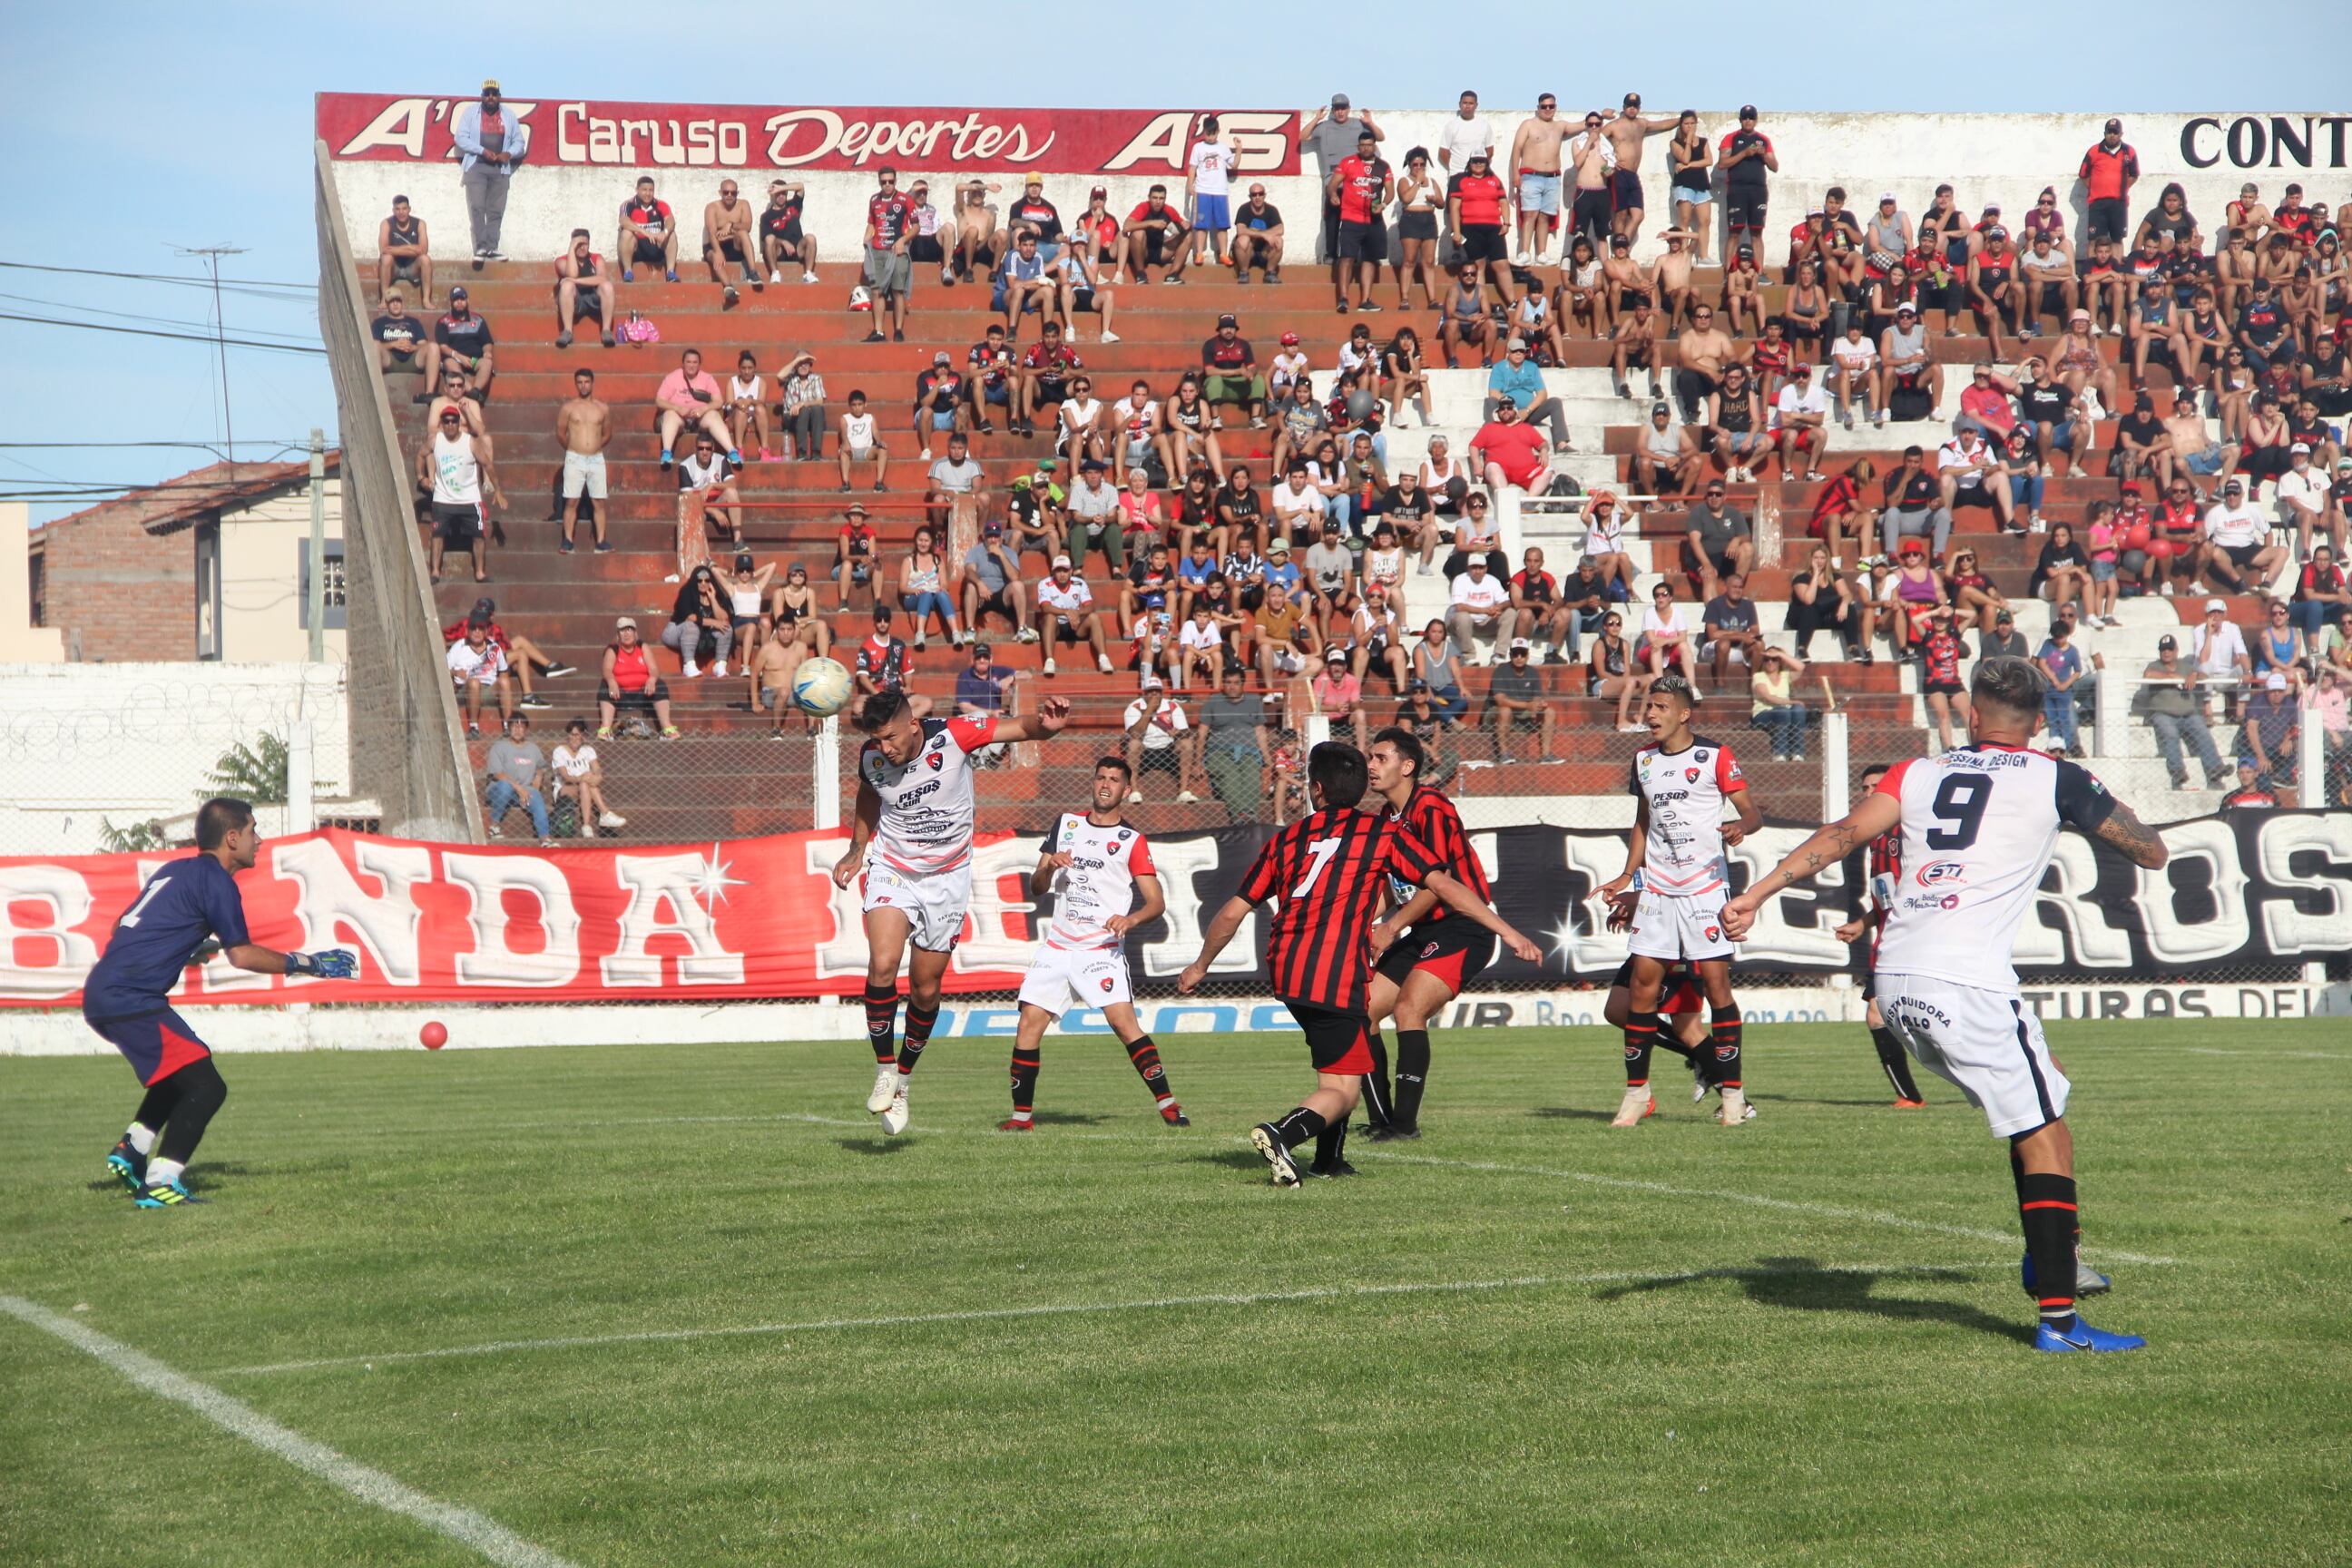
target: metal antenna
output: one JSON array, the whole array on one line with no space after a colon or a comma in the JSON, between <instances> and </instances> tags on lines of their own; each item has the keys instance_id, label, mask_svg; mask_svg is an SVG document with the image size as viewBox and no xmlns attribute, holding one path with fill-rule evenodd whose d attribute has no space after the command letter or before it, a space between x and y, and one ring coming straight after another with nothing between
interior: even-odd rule
<instances>
[{"instance_id":1,"label":"metal antenna","mask_svg":"<svg viewBox=\"0 0 2352 1568\"><path fill-rule=\"evenodd\" d=\"M204 247L174 247L177 255L204 258L209 272L214 300L215 337L221 390L225 450L227 455L229 483L236 482L233 424L226 341L225 310L220 290L220 258L247 253L247 248L225 244Z\"/></svg>"}]
</instances>

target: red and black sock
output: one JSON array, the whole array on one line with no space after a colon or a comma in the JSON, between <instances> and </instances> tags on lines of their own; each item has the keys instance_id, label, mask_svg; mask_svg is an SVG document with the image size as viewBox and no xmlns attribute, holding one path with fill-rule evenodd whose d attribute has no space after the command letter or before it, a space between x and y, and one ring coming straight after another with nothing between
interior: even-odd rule
<instances>
[{"instance_id":1,"label":"red and black sock","mask_svg":"<svg viewBox=\"0 0 2352 1568\"><path fill-rule=\"evenodd\" d=\"M1384 1037L1378 1029L1367 1029L1365 1037L1373 1063L1372 1070L1361 1076L1362 1098L1370 1124L1374 1127L1387 1126L1393 1118L1393 1103L1390 1078L1390 1058Z\"/></svg>"},{"instance_id":2,"label":"red and black sock","mask_svg":"<svg viewBox=\"0 0 2352 1568\"><path fill-rule=\"evenodd\" d=\"M907 1010L906 1026L901 1047L897 1058L898 1071L903 1075L911 1075L938 1020L939 1007L936 1003L926 1009L909 1000Z\"/></svg>"},{"instance_id":3,"label":"red and black sock","mask_svg":"<svg viewBox=\"0 0 2352 1568\"><path fill-rule=\"evenodd\" d=\"M1710 1082L1720 1088L1742 1088L1742 1015L1735 1004L1714 1011L1712 1018L1712 1042L1714 1048L1714 1061L1708 1076Z\"/></svg>"},{"instance_id":4,"label":"red and black sock","mask_svg":"<svg viewBox=\"0 0 2352 1568\"><path fill-rule=\"evenodd\" d=\"M1654 1012L1635 1012L1629 1015L1623 1031L1626 1082L1628 1089L1647 1086L1653 1050L1663 1036L1660 1016Z\"/></svg>"},{"instance_id":5,"label":"red and black sock","mask_svg":"<svg viewBox=\"0 0 2352 1568\"><path fill-rule=\"evenodd\" d=\"M869 983L864 993L864 1004L870 1043L877 1066L891 1065L895 1059L894 1044L898 1000L895 987L877 987Z\"/></svg>"},{"instance_id":6,"label":"red and black sock","mask_svg":"<svg viewBox=\"0 0 2352 1568\"><path fill-rule=\"evenodd\" d=\"M1922 1098L1910 1069L1908 1055L1889 1027L1882 1025L1869 1031L1881 1064L1898 1099L1919 1102Z\"/></svg>"},{"instance_id":7,"label":"red and black sock","mask_svg":"<svg viewBox=\"0 0 2352 1568\"><path fill-rule=\"evenodd\" d=\"M2017 1177L2021 1220L2037 1285L2037 1306L2043 1323L2063 1333L2074 1331L2077 1208L2075 1182L2071 1176L2020 1171Z\"/></svg>"},{"instance_id":8,"label":"red and black sock","mask_svg":"<svg viewBox=\"0 0 2352 1568\"><path fill-rule=\"evenodd\" d=\"M1041 1048L1025 1048L1016 1045L1013 1051L1011 1075L1013 1109L1017 1119L1028 1119L1033 1111L1034 1091L1042 1064Z\"/></svg>"},{"instance_id":9,"label":"red and black sock","mask_svg":"<svg viewBox=\"0 0 2352 1568\"><path fill-rule=\"evenodd\" d=\"M1159 1103L1166 1103L1173 1098L1155 1042L1149 1035L1144 1035L1126 1046L1130 1060L1147 1089Z\"/></svg>"},{"instance_id":10,"label":"red and black sock","mask_svg":"<svg viewBox=\"0 0 2352 1568\"><path fill-rule=\"evenodd\" d=\"M1294 1150L1310 1139L1318 1138L1328 1124L1324 1117L1306 1106L1301 1106L1272 1123L1278 1138L1286 1149Z\"/></svg>"},{"instance_id":11,"label":"red and black sock","mask_svg":"<svg viewBox=\"0 0 2352 1568\"><path fill-rule=\"evenodd\" d=\"M1397 1037L1394 1098L1391 1117L1397 1126L1407 1129L1415 1128L1431 1062L1430 1036L1426 1029L1400 1029Z\"/></svg>"}]
</instances>

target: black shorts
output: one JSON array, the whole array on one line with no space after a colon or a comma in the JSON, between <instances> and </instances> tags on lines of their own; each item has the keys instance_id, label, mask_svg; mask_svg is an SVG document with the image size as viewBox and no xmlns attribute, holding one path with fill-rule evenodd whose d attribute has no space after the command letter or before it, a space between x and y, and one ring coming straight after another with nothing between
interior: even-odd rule
<instances>
[{"instance_id":1,"label":"black shorts","mask_svg":"<svg viewBox=\"0 0 2352 1568\"><path fill-rule=\"evenodd\" d=\"M1181 764L1179 744L1172 744L1156 748L1146 746L1140 750L1138 759L1138 774L1160 772L1181 777Z\"/></svg>"},{"instance_id":2,"label":"black shorts","mask_svg":"<svg viewBox=\"0 0 2352 1568\"><path fill-rule=\"evenodd\" d=\"M1282 999L1306 1037L1312 1063L1318 1071L1337 1074L1361 1074L1372 1071L1374 1064L1368 1042L1369 1020L1363 1013L1346 1013L1320 1005L1286 998Z\"/></svg>"},{"instance_id":3,"label":"black shorts","mask_svg":"<svg viewBox=\"0 0 2352 1568\"><path fill-rule=\"evenodd\" d=\"M1727 226L1734 230L1759 230L1764 226L1768 203L1767 189L1760 185L1726 184L1724 204Z\"/></svg>"},{"instance_id":4,"label":"black shorts","mask_svg":"<svg viewBox=\"0 0 2352 1568\"><path fill-rule=\"evenodd\" d=\"M1171 231L1160 226L1137 230L1144 242L1144 259L1146 265L1165 265L1169 263L1171 248L1168 242Z\"/></svg>"},{"instance_id":5,"label":"black shorts","mask_svg":"<svg viewBox=\"0 0 2352 1568\"><path fill-rule=\"evenodd\" d=\"M731 260L749 266L742 239L733 236L718 242L717 249L720 259Z\"/></svg>"},{"instance_id":6,"label":"black shorts","mask_svg":"<svg viewBox=\"0 0 2352 1568\"><path fill-rule=\"evenodd\" d=\"M628 255L623 265L631 268L639 265L667 266L667 257L664 248L639 237L632 236Z\"/></svg>"},{"instance_id":7,"label":"black shorts","mask_svg":"<svg viewBox=\"0 0 2352 1568\"><path fill-rule=\"evenodd\" d=\"M1503 225L1463 225L1463 239L1457 249L1456 263L1489 263L1507 260L1507 248Z\"/></svg>"},{"instance_id":8,"label":"black shorts","mask_svg":"<svg viewBox=\"0 0 2352 1568\"><path fill-rule=\"evenodd\" d=\"M443 503L436 501L431 504L431 521L436 532L446 546L459 549L468 549L481 537L483 530L483 514L480 503Z\"/></svg>"},{"instance_id":9,"label":"black shorts","mask_svg":"<svg viewBox=\"0 0 2352 1568\"><path fill-rule=\"evenodd\" d=\"M1437 214L1433 210L1408 210L1400 214L1398 230L1400 239L1418 241L1433 240L1437 236Z\"/></svg>"},{"instance_id":10,"label":"black shorts","mask_svg":"<svg viewBox=\"0 0 2352 1568\"><path fill-rule=\"evenodd\" d=\"M422 284L422 258L400 258L392 259L391 278L394 281L404 281Z\"/></svg>"},{"instance_id":11,"label":"black shorts","mask_svg":"<svg viewBox=\"0 0 2352 1568\"><path fill-rule=\"evenodd\" d=\"M1408 975L1417 971L1433 974L1456 996L1493 961L1496 944L1494 933L1457 915L1437 921L1416 924L1391 944L1378 963L1376 972L1402 986Z\"/></svg>"},{"instance_id":12,"label":"black shorts","mask_svg":"<svg viewBox=\"0 0 2352 1568\"><path fill-rule=\"evenodd\" d=\"M767 245L772 242L777 245L782 258L798 259L803 242L803 234L796 224L784 229L763 228L761 236L763 254Z\"/></svg>"},{"instance_id":13,"label":"black shorts","mask_svg":"<svg viewBox=\"0 0 2352 1568\"><path fill-rule=\"evenodd\" d=\"M657 676L648 687L636 691L614 693L607 689L604 700L611 702L617 712L635 710L653 714L656 703L668 700L670 696L664 679Z\"/></svg>"},{"instance_id":14,"label":"black shorts","mask_svg":"<svg viewBox=\"0 0 2352 1568\"><path fill-rule=\"evenodd\" d=\"M1269 240L1262 231L1241 230L1235 233L1232 242L1235 249L1249 260L1255 261L1263 259L1269 247Z\"/></svg>"},{"instance_id":15,"label":"black shorts","mask_svg":"<svg viewBox=\"0 0 2352 1568\"><path fill-rule=\"evenodd\" d=\"M2035 299L2034 307L2037 313L2057 315L2066 307L2062 285L2045 282L2039 285L2039 292Z\"/></svg>"},{"instance_id":16,"label":"black shorts","mask_svg":"<svg viewBox=\"0 0 2352 1568\"><path fill-rule=\"evenodd\" d=\"M1377 264L1387 260L1387 239L1385 225L1381 222L1360 223L1342 221L1339 226L1336 259Z\"/></svg>"},{"instance_id":17,"label":"black shorts","mask_svg":"<svg viewBox=\"0 0 2352 1568\"><path fill-rule=\"evenodd\" d=\"M1612 173L1610 194L1617 210L1645 210L1645 196L1640 174L1635 171L1621 168Z\"/></svg>"},{"instance_id":18,"label":"black shorts","mask_svg":"<svg viewBox=\"0 0 2352 1568\"><path fill-rule=\"evenodd\" d=\"M2095 245L2099 237L2111 238L2120 247L2125 243L2128 233L2127 201L2120 197L2089 200L2086 210L2086 241Z\"/></svg>"},{"instance_id":19,"label":"black shorts","mask_svg":"<svg viewBox=\"0 0 2352 1568\"><path fill-rule=\"evenodd\" d=\"M1929 679L1922 681L1922 694L1940 694L1949 696L1958 696L1962 694L1965 689L1961 682L1955 680L1945 681Z\"/></svg>"},{"instance_id":20,"label":"black shorts","mask_svg":"<svg viewBox=\"0 0 2352 1568\"><path fill-rule=\"evenodd\" d=\"M1665 972L1656 1012L1668 1016L1696 1012L1704 1003L1704 994L1692 965L1685 960L1663 961ZM1634 960L1629 955L1612 978L1612 987L1631 990Z\"/></svg>"},{"instance_id":21,"label":"black shorts","mask_svg":"<svg viewBox=\"0 0 2352 1568\"><path fill-rule=\"evenodd\" d=\"M603 298L597 285L600 280L593 279L578 279L573 298L573 311L575 320L585 318L603 321Z\"/></svg>"},{"instance_id":22,"label":"black shorts","mask_svg":"<svg viewBox=\"0 0 2352 1568\"><path fill-rule=\"evenodd\" d=\"M2259 544L2233 545L2215 545L2241 571L2252 568L2263 547Z\"/></svg>"}]
</instances>

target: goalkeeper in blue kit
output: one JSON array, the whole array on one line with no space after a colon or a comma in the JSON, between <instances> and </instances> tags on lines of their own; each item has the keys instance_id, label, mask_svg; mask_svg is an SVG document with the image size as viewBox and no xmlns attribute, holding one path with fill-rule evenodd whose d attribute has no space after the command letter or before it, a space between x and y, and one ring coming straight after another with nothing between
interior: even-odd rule
<instances>
[{"instance_id":1,"label":"goalkeeper in blue kit","mask_svg":"<svg viewBox=\"0 0 2352 1568\"><path fill-rule=\"evenodd\" d=\"M148 879L135 903L120 918L105 950L83 984L84 1020L123 1055L148 1089L130 1127L105 1159L110 1173L126 1185L140 1208L168 1208L194 1201L181 1177L227 1090L207 1047L166 1000L186 967L217 949L235 967L253 973L345 979L355 974L356 958L351 952L283 952L251 943L235 875L255 865L261 840L249 803L224 796L205 802L195 819L196 856L165 864Z\"/></svg>"}]
</instances>

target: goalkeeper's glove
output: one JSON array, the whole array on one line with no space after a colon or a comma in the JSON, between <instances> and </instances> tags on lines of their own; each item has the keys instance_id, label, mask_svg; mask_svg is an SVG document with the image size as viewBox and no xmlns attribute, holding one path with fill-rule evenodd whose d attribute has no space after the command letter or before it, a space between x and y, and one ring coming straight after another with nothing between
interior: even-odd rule
<instances>
[{"instance_id":1,"label":"goalkeeper's glove","mask_svg":"<svg viewBox=\"0 0 2352 1568\"><path fill-rule=\"evenodd\" d=\"M286 954L287 973L293 975L333 979L351 979L356 975L356 955L349 950L331 949L313 953L292 952Z\"/></svg>"}]
</instances>

